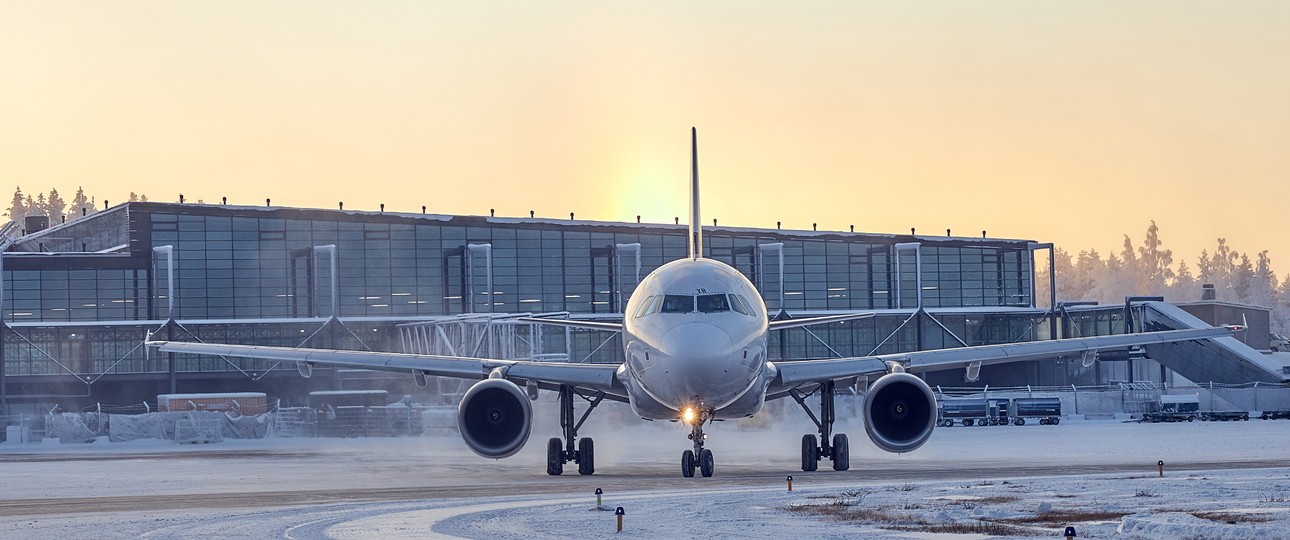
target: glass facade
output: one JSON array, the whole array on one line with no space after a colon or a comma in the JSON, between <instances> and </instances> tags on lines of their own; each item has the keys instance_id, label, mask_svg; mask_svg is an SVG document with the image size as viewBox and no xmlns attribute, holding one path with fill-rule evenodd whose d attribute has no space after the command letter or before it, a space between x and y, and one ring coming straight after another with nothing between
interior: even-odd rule
<instances>
[{"instance_id":1,"label":"glass facade","mask_svg":"<svg viewBox=\"0 0 1290 540\"><path fill-rule=\"evenodd\" d=\"M473 313L563 313L617 318L639 279L666 262L687 255L685 226L526 219L343 212L322 210L132 203L19 239L4 255L4 318L11 327L3 342L7 375L121 375L165 372L169 367L137 346L145 335L165 322L171 305L183 329L174 339L198 338L211 342L399 350L396 323ZM1042 312L1032 308L1032 255L1027 241L745 229L714 228L705 231L705 256L731 264L761 289L770 313L877 310L879 317L808 331L785 332L772 338L772 357L802 358L865 354L1034 339L1046 336ZM617 341L575 334L570 342L574 359L619 362ZM266 369L243 362L183 357L178 372L230 372L258 376ZM346 328L317 332L335 307ZM919 305L930 312L906 321Z\"/></svg>"}]
</instances>

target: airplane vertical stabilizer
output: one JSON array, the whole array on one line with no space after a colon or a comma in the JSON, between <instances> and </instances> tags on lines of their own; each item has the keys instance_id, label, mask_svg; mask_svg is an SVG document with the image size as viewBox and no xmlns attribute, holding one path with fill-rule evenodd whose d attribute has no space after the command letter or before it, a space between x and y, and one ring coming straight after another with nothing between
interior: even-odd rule
<instances>
[{"instance_id":1,"label":"airplane vertical stabilizer","mask_svg":"<svg viewBox=\"0 0 1290 540\"><path fill-rule=\"evenodd\" d=\"M690 198L689 237L689 255L691 259L697 259L703 257L702 226L700 213L697 147L697 130L692 126L692 164Z\"/></svg>"}]
</instances>

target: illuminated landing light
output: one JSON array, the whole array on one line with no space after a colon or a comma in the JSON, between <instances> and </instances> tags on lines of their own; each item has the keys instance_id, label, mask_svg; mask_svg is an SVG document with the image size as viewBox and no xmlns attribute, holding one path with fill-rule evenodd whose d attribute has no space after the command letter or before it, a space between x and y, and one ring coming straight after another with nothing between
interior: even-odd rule
<instances>
[{"instance_id":1,"label":"illuminated landing light","mask_svg":"<svg viewBox=\"0 0 1290 540\"><path fill-rule=\"evenodd\" d=\"M691 407L687 407L682 409L682 419L685 423L690 424L694 422L697 416L695 409Z\"/></svg>"}]
</instances>

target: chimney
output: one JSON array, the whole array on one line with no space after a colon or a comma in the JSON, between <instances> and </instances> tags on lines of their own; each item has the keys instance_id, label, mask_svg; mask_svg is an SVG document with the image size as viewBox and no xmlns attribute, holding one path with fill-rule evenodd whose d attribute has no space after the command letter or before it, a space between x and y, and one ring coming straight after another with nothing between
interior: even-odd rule
<instances>
[{"instance_id":1,"label":"chimney","mask_svg":"<svg viewBox=\"0 0 1290 540\"><path fill-rule=\"evenodd\" d=\"M1216 300L1216 292L1214 284L1202 284L1201 300Z\"/></svg>"}]
</instances>

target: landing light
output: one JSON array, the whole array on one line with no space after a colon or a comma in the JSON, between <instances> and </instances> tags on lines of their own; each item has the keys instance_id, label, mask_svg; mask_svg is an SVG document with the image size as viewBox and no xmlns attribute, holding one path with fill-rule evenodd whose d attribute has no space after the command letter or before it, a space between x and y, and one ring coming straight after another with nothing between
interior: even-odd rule
<instances>
[{"instance_id":1,"label":"landing light","mask_svg":"<svg viewBox=\"0 0 1290 540\"><path fill-rule=\"evenodd\" d=\"M682 410L682 418L684 422L688 424L693 422L696 417L696 413L693 408L687 407Z\"/></svg>"}]
</instances>

